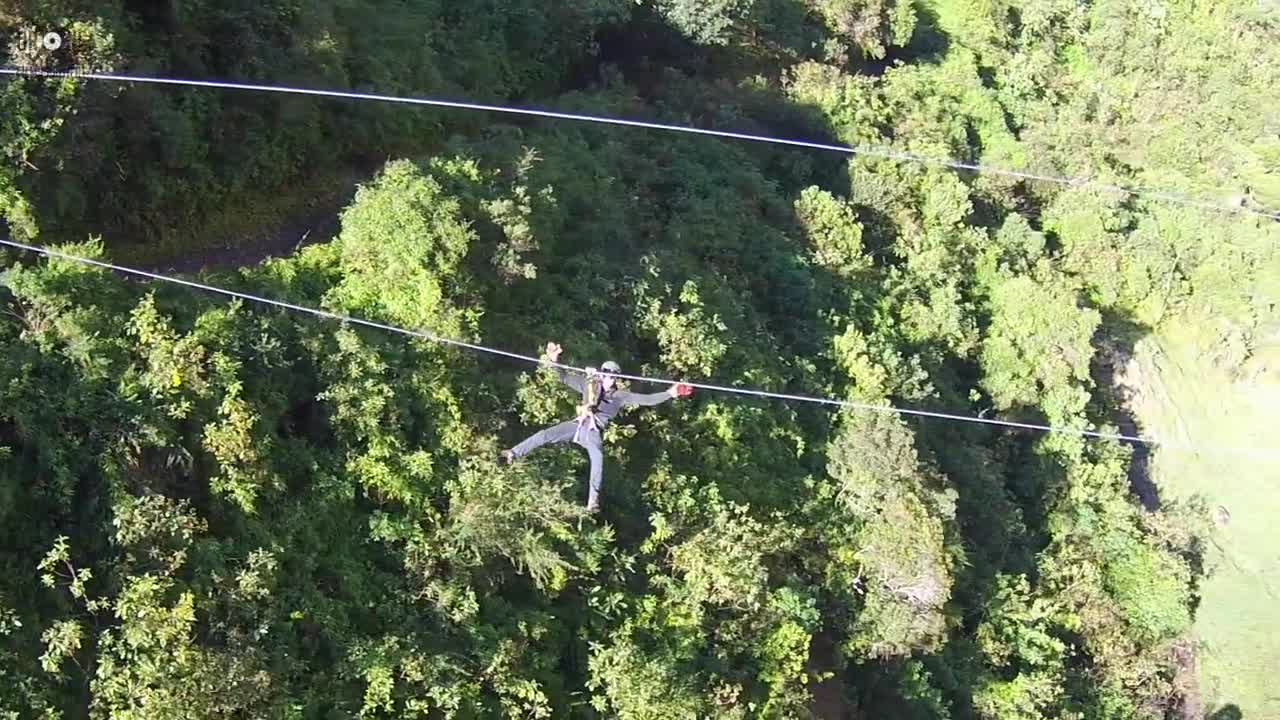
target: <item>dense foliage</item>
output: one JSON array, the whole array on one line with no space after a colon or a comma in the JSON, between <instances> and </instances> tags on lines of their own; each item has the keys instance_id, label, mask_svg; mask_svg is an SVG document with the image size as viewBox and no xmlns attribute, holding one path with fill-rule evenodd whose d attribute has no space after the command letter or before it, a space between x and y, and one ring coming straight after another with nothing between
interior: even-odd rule
<instances>
[{"instance_id":1,"label":"dense foliage","mask_svg":"<svg viewBox=\"0 0 1280 720\"><path fill-rule=\"evenodd\" d=\"M623 717L1162 718L1181 710L1178 655L1194 610L1199 538L1192 513L1143 511L1129 493L1130 449L1121 444L711 393L626 415L609 428L603 516L583 514L585 456L549 449L505 469L496 451L571 411L573 400L549 372L420 340L126 280L68 261L31 262L5 251L0 347L0 718ZM628 371L1114 431L1117 412L1102 357L1173 314L1220 309L1253 328L1273 318L1277 289L1260 281L1280 242L1280 226L1254 216L1219 216L1080 187L1059 188L902 163L571 124L521 124L385 106L20 78L0 91L0 211L14 236L47 240L106 233L63 249L91 257L162 227L181 227L247 191L271 193L327 164L392 157L356 195L335 238L257 267L213 273L212 282L328 310L529 353L554 338L577 365L616 357ZM80 26L76 60L86 67L549 102L568 109L887 145L918 153L1196 192L1231 186L1257 204L1280 206L1275 97L1280 86L1280 20L1237 4L810 0L417 3L305 2L0 4L0 22Z\"/></svg>"}]
</instances>

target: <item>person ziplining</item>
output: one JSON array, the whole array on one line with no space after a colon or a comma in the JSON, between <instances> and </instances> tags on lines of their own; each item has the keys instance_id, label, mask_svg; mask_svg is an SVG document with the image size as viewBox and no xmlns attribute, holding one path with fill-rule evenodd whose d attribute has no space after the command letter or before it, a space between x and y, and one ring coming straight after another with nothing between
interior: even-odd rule
<instances>
[{"instance_id":1,"label":"person ziplining","mask_svg":"<svg viewBox=\"0 0 1280 720\"><path fill-rule=\"evenodd\" d=\"M692 385L677 382L663 392L648 394L634 393L618 388L614 374L622 372L620 366L611 360L603 363L599 371L589 367L585 377L570 374L562 368L555 368L560 381L582 394L582 402L577 407L576 418L540 430L515 446L500 453L500 462L510 464L537 448L549 444L572 442L586 449L590 460L589 495L587 505L588 512L598 512L603 470L602 432L612 419L623 409L630 406L655 406L675 397L689 397L693 391ZM550 341L545 348L544 361L557 362L563 348Z\"/></svg>"}]
</instances>

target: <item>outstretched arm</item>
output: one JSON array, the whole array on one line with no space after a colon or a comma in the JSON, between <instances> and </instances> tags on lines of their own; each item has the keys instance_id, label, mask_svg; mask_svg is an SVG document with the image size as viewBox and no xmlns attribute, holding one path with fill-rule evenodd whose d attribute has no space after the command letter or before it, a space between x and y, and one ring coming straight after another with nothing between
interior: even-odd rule
<instances>
[{"instance_id":1,"label":"outstretched arm","mask_svg":"<svg viewBox=\"0 0 1280 720\"><path fill-rule=\"evenodd\" d=\"M620 393L622 402L626 405L641 406L655 406L667 401L675 396L674 386L668 390L658 393L646 394L627 392Z\"/></svg>"},{"instance_id":2,"label":"outstretched arm","mask_svg":"<svg viewBox=\"0 0 1280 720\"><path fill-rule=\"evenodd\" d=\"M558 366L555 370L560 381L564 384L580 392L584 392L584 378L576 373L571 373Z\"/></svg>"},{"instance_id":3,"label":"outstretched arm","mask_svg":"<svg viewBox=\"0 0 1280 720\"><path fill-rule=\"evenodd\" d=\"M560 367L555 368L558 379L564 384L580 392L584 392L584 385L583 378ZM561 346L553 342L549 342L546 347L543 357L543 361L557 362L562 351Z\"/></svg>"}]
</instances>

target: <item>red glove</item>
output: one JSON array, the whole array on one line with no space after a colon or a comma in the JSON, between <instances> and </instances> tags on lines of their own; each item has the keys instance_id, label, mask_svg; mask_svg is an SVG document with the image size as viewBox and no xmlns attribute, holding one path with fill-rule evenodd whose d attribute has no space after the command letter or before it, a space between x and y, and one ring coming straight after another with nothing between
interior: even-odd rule
<instances>
[{"instance_id":1,"label":"red glove","mask_svg":"<svg viewBox=\"0 0 1280 720\"><path fill-rule=\"evenodd\" d=\"M677 383L675 386L675 395L678 397L688 397L692 395L694 391L694 387L686 383Z\"/></svg>"}]
</instances>

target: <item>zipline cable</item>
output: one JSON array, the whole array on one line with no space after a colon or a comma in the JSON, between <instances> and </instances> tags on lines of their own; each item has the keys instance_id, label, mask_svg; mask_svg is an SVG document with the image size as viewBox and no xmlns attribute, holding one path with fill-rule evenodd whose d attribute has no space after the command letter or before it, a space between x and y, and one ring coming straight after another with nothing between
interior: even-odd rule
<instances>
[{"instance_id":1,"label":"zipline cable","mask_svg":"<svg viewBox=\"0 0 1280 720\"><path fill-rule=\"evenodd\" d=\"M1280 460L1280 449L1265 448L1200 447L1121 433L1111 433L1074 428L900 407L889 404L878 404L702 383L615 373L609 373L620 378L646 383L672 385L680 382L706 391L849 408L859 410L1010 428L1072 435L1198 453L1241 455L1263 460ZM71 254L50 248L0 238L0 245L59 259L80 263L112 271L191 288L229 297L426 340L436 343L586 374L588 369L478 344L305 306Z\"/></svg>"},{"instance_id":2,"label":"zipline cable","mask_svg":"<svg viewBox=\"0 0 1280 720\"><path fill-rule=\"evenodd\" d=\"M527 116L675 132L828 151L943 167L1023 180L1045 182L1067 186L1086 187L1222 213L1255 215L1280 221L1280 211L1210 202L1162 191L1128 187L1110 183L1001 168L943 158L930 157L871 145L847 146L759 135L602 116L560 112L521 107L299 87L206 80L199 80L91 72L59 72L30 68L0 67L0 75L48 77L267 92L394 103Z\"/></svg>"},{"instance_id":3,"label":"zipline cable","mask_svg":"<svg viewBox=\"0 0 1280 720\"><path fill-rule=\"evenodd\" d=\"M543 364L578 373L587 373L586 369L549 360L437 335L278 300L67 253L55 249L18 242L10 239L0 239L0 244L53 258L80 263L120 273L173 284L260 304L422 339L436 343L538 364ZM692 382L615 373L610 373L620 378L647 383L672 385L679 382L707 391L850 408L877 412L983 424L1010 428L1071 434L1087 437L1148 445L1161 445L1160 441L1153 438L1072 428L906 408L836 399Z\"/></svg>"}]
</instances>

